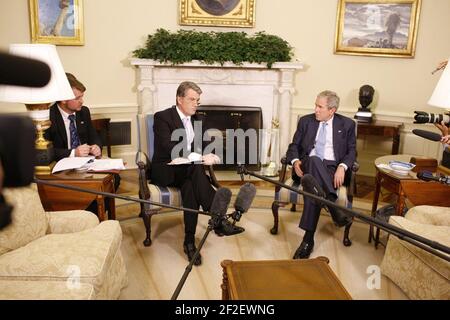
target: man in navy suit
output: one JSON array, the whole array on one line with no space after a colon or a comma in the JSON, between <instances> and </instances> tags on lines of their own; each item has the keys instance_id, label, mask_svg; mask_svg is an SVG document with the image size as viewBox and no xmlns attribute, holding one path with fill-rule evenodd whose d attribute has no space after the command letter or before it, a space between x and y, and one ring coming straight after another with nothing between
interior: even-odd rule
<instances>
[{"instance_id":1,"label":"man in navy suit","mask_svg":"<svg viewBox=\"0 0 450 320\"><path fill-rule=\"evenodd\" d=\"M356 145L355 124L353 120L335 113L339 106L339 98L335 92L329 91L324 91L318 94L315 103L315 112L300 118L293 140L287 151L287 160L293 165L293 179L298 181L307 173L312 175L323 189L328 200L333 201L337 199L336 191L343 183L346 170L350 170L356 158ZM322 207L309 197L304 197L304 208L299 227L305 231L304 237L293 258L298 259L308 258L314 248L314 235ZM351 222L350 218L330 206L330 213L335 223L339 226L344 226Z\"/></svg>"},{"instance_id":2,"label":"man in navy suit","mask_svg":"<svg viewBox=\"0 0 450 320\"><path fill-rule=\"evenodd\" d=\"M55 153L55 157L57 161L66 157L82 157L92 155L97 157L101 156L101 140L92 124L89 108L83 105L83 99L86 88L76 77L69 73L65 73L75 96L73 100L59 101L50 107L50 114L51 126L46 132L46 138L53 142Z\"/></svg>"},{"instance_id":3,"label":"man in navy suit","mask_svg":"<svg viewBox=\"0 0 450 320\"><path fill-rule=\"evenodd\" d=\"M86 91L86 87L72 74L66 73L67 78L74 94L75 98L71 100L59 101L54 104L50 107L50 116L51 126L45 133L46 139L52 141L54 147L55 157L57 161L66 157L85 157L91 155L97 157L101 157L102 151L102 145L101 140L92 124L89 108L83 105L84 92ZM85 209L94 213L98 213L97 201L95 200ZM120 176L114 172L114 190L118 189L120 182ZM106 198L105 206L108 212L110 204L109 198Z\"/></svg>"}]
</instances>

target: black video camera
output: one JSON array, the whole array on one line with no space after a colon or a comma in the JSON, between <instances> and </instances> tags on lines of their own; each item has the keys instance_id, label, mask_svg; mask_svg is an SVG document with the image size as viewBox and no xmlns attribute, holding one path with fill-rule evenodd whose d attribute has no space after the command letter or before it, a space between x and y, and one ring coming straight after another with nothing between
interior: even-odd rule
<instances>
[{"instance_id":1,"label":"black video camera","mask_svg":"<svg viewBox=\"0 0 450 320\"><path fill-rule=\"evenodd\" d=\"M415 115L414 116L414 123L422 124L427 123L441 123L443 120L445 124L449 125L450 123L450 116L447 114L439 114L429 113L422 111L414 111Z\"/></svg>"},{"instance_id":2,"label":"black video camera","mask_svg":"<svg viewBox=\"0 0 450 320\"><path fill-rule=\"evenodd\" d=\"M33 181L34 175L34 168L36 156L34 143L35 139L35 126L30 118L21 116L5 115L0 116L0 170L3 171L3 181L0 181L0 191L4 187L16 187L27 186ZM12 207L6 203L4 197L0 192L0 230L11 222L11 217ZM2 175L0 172L0 180Z\"/></svg>"},{"instance_id":3,"label":"black video camera","mask_svg":"<svg viewBox=\"0 0 450 320\"><path fill-rule=\"evenodd\" d=\"M35 126L33 122L29 117L12 115L0 115L0 230L11 222L12 205L7 204L2 194L2 187L20 187L29 185L34 180L34 168L36 159L35 142ZM49 82L51 75L50 69L46 63L40 61L12 55L6 53L0 52L0 85L9 85L29 87L43 87Z\"/></svg>"}]
</instances>

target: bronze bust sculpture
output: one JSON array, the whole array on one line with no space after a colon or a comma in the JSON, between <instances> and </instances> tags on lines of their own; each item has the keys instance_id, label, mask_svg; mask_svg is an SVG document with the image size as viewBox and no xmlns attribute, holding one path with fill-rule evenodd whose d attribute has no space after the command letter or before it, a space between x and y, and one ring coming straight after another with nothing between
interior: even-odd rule
<instances>
[{"instance_id":1,"label":"bronze bust sculpture","mask_svg":"<svg viewBox=\"0 0 450 320\"><path fill-rule=\"evenodd\" d=\"M356 113L354 118L358 120L358 122L371 122L372 120L372 113L371 113L369 108L368 107L372 102L375 91L373 87L369 85L364 85L360 87L359 94L359 101L361 106L358 110L358 112Z\"/></svg>"}]
</instances>

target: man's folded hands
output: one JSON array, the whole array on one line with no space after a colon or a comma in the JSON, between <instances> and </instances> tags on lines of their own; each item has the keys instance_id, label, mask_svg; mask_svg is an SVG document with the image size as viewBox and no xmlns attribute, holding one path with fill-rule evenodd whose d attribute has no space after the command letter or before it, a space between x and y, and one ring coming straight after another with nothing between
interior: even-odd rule
<instances>
[{"instance_id":1,"label":"man's folded hands","mask_svg":"<svg viewBox=\"0 0 450 320\"><path fill-rule=\"evenodd\" d=\"M210 153L211 154L204 155L202 156L202 160L203 164L208 165L210 165L219 164L221 161L219 157L217 155Z\"/></svg>"}]
</instances>

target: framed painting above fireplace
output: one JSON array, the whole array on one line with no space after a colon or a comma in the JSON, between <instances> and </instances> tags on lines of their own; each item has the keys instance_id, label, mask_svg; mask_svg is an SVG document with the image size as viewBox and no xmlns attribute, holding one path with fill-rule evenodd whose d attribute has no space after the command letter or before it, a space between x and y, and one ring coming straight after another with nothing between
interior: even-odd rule
<instances>
[{"instance_id":1,"label":"framed painting above fireplace","mask_svg":"<svg viewBox=\"0 0 450 320\"><path fill-rule=\"evenodd\" d=\"M254 27L255 21L255 0L179 0L179 25L211 26L238 27Z\"/></svg>"}]
</instances>

